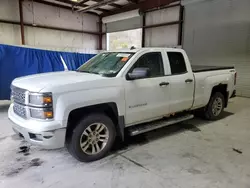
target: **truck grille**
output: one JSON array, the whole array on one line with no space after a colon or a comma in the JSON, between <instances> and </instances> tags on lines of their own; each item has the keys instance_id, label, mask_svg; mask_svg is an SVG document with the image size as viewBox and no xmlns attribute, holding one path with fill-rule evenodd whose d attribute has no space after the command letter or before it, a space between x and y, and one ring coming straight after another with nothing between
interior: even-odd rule
<instances>
[{"instance_id":1,"label":"truck grille","mask_svg":"<svg viewBox=\"0 0 250 188\"><path fill-rule=\"evenodd\" d=\"M26 110L25 106L15 103L14 104L13 108L14 112L14 113L23 118L26 118L27 117Z\"/></svg>"},{"instance_id":2,"label":"truck grille","mask_svg":"<svg viewBox=\"0 0 250 188\"><path fill-rule=\"evenodd\" d=\"M18 88L14 86L12 86L12 95L14 102L21 103L21 104L25 104L25 94L26 90L19 88Z\"/></svg>"}]
</instances>

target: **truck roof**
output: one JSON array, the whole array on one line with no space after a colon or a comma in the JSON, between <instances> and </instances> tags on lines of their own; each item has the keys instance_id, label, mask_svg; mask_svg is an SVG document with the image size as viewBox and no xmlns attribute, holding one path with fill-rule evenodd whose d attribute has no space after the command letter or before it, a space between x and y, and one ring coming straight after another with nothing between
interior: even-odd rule
<instances>
[{"instance_id":1,"label":"truck roof","mask_svg":"<svg viewBox=\"0 0 250 188\"><path fill-rule=\"evenodd\" d=\"M143 47L145 48L140 48L129 50L131 49L125 49L115 50L111 50L107 52L124 52L131 53L135 53L143 51L153 50L151 51L158 50L173 50L180 51L184 50L179 47L173 48L175 47L160 47L162 48L158 47Z\"/></svg>"}]
</instances>

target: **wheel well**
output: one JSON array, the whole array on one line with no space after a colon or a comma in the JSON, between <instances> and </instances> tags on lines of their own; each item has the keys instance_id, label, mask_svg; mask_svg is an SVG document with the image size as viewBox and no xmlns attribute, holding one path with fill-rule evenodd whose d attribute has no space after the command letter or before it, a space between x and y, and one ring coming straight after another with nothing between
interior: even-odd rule
<instances>
[{"instance_id":1,"label":"wheel well","mask_svg":"<svg viewBox=\"0 0 250 188\"><path fill-rule=\"evenodd\" d=\"M79 121L85 116L88 114L93 113L103 113L109 117L110 117L117 129L118 129L118 126L116 126L118 123L118 112L117 105L114 103L104 103L102 104L94 105L80 108L72 110L69 115L67 124L66 137L66 143L70 137L72 132L76 126Z\"/></svg>"},{"instance_id":2,"label":"wheel well","mask_svg":"<svg viewBox=\"0 0 250 188\"><path fill-rule=\"evenodd\" d=\"M214 93L218 92L222 93L225 99L225 107L227 107L228 103L228 95L227 88L227 84L220 84L218 85L213 87L211 95L211 97Z\"/></svg>"}]
</instances>

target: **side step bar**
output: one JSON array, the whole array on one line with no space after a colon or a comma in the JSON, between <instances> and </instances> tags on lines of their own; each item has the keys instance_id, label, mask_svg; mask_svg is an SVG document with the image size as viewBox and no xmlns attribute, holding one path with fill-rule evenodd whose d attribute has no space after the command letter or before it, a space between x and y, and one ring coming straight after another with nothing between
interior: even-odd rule
<instances>
[{"instance_id":1,"label":"side step bar","mask_svg":"<svg viewBox=\"0 0 250 188\"><path fill-rule=\"evenodd\" d=\"M184 115L176 117L171 117L167 119L160 120L152 122L140 124L138 125L132 126L128 128L128 132L130 136L134 136L140 134L150 131L160 128L170 125L174 124L187 120L191 119L195 116L191 114L187 114L185 115Z\"/></svg>"}]
</instances>

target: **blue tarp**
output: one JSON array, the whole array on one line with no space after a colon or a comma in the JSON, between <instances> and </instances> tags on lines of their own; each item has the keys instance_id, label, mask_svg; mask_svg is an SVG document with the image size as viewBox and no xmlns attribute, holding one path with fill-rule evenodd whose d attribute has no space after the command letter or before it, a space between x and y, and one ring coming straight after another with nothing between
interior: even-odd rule
<instances>
[{"instance_id":1,"label":"blue tarp","mask_svg":"<svg viewBox=\"0 0 250 188\"><path fill-rule=\"evenodd\" d=\"M28 75L40 73L59 71L63 71L64 69L60 56L62 56L69 70L75 70L81 65L94 56L95 54L70 53L66 52L60 52L28 48L20 47L5 45L0 45L0 100L10 100L10 87L11 83L15 78Z\"/></svg>"}]
</instances>

